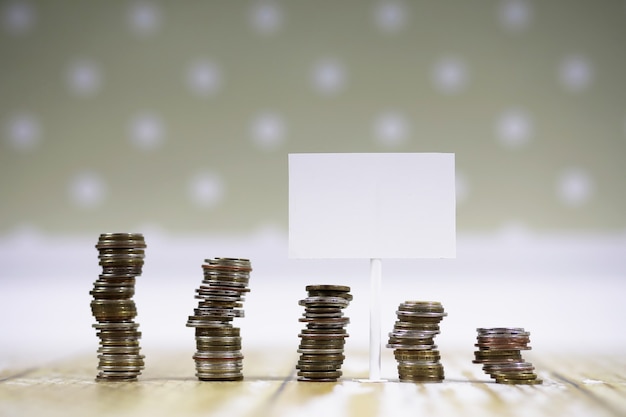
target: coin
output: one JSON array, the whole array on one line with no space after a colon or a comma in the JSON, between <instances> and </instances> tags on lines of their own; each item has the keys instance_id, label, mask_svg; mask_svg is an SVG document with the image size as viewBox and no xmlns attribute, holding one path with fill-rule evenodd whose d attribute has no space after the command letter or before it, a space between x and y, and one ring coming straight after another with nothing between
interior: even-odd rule
<instances>
[{"instance_id":1,"label":"coin","mask_svg":"<svg viewBox=\"0 0 626 417\"><path fill-rule=\"evenodd\" d=\"M342 370L314 371L303 371L301 370L297 372L299 382L300 381L324 381L326 382L335 381L342 376Z\"/></svg>"},{"instance_id":2,"label":"coin","mask_svg":"<svg viewBox=\"0 0 626 417\"><path fill-rule=\"evenodd\" d=\"M188 318L186 325L195 328L196 352L193 356L196 368L196 377L202 381L237 381L243 379L243 356L241 352L242 342L239 328L232 326L232 320L245 316L243 308L244 294L251 290L247 287L252 269L250 260L242 258L214 258L205 260L202 265L203 279L200 285L196 290L194 298L200 300L194 314Z\"/></svg>"},{"instance_id":3,"label":"coin","mask_svg":"<svg viewBox=\"0 0 626 417\"><path fill-rule=\"evenodd\" d=\"M336 381L342 374L341 367L345 358L344 354L345 339L349 336L345 329L350 319L344 316L342 310L348 306L353 297L349 292L351 287L340 285L307 285L305 289L308 296L297 303L306 308L299 322L306 323L306 327L298 335L300 342L297 352L301 355L296 366L299 381L308 381L329 382Z\"/></svg>"},{"instance_id":4,"label":"coin","mask_svg":"<svg viewBox=\"0 0 626 417\"><path fill-rule=\"evenodd\" d=\"M398 362L407 362L411 363L416 362L438 362L440 359L440 355L439 351L434 349L422 350L412 350L394 349L394 356Z\"/></svg>"},{"instance_id":5,"label":"coin","mask_svg":"<svg viewBox=\"0 0 626 417\"><path fill-rule=\"evenodd\" d=\"M305 299L299 301L299 305L309 307L313 306L330 307L337 307L344 308L348 306L349 302L346 298L341 297L327 296L310 296Z\"/></svg>"},{"instance_id":6,"label":"coin","mask_svg":"<svg viewBox=\"0 0 626 417\"><path fill-rule=\"evenodd\" d=\"M315 362L341 362L345 359L345 355L343 353L339 354L326 354L316 353L314 354L304 354L300 355L299 362L304 362L308 361Z\"/></svg>"},{"instance_id":7,"label":"coin","mask_svg":"<svg viewBox=\"0 0 626 417\"><path fill-rule=\"evenodd\" d=\"M543 380L539 379L540 378L532 379L518 379L512 378L514 379L504 378L496 378L496 383L515 385L539 385L543 383Z\"/></svg>"},{"instance_id":8,"label":"coin","mask_svg":"<svg viewBox=\"0 0 626 417\"><path fill-rule=\"evenodd\" d=\"M496 350L480 350L474 352L475 358L474 363L483 363L481 364L494 363L519 362L523 359L519 350L513 350L507 349L502 351Z\"/></svg>"},{"instance_id":9,"label":"coin","mask_svg":"<svg viewBox=\"0 0 626 417\"><path fill-rule=\"evenodd\" d=\"M299 346L300 349L331 349L335 348L342 349L345 345L345 341L342 339L313 339L303 338Z\"/></svg>"},{"instance_id":10,"label":"coin","mask_svg":"<svg viewBox=\"0 0 626 417\"><path fill-rule=\"evenodd\" d=\"M477 343L474 345L480 349L474 352L475 356L473 363L483 364L483 371L490 375L496 383L507 384L541 384L542 380L534 373L534 366L522 358L521 351L532 349L528 346L530 333L519 327L498 327L496 328L477 328Z\"/></svg>"},{"instance_id":11,"label":"coin","mask_svg":"<svg viewBox=\"0 0 626 417\"><path fill-rule=\"evenodd\" d=\"M398 363L397 368L400 382L441 382L444 378L444 370L440 361L440 354L434 342L434 338L439 332L439 322L447 315L441 303L436 301L405 301L399 305L396 314L398 319L394 325L393 331L389 333L387 347L394 349L394 356Z\"/></svg>"},{"instance_id":12,"label":"coin","mask_svg":"<svg viewBox=\"0 0 626 417\"><path fill-rule=\"evenodd\" d=\"M350 293L350 287L341 285L333 285L323 284L321 285L308 285L304 288L308 292L317 292L317 291L325 293L330 292L335 292Z\"/></svg>"},{"instance_id":13,"label":"coin","mask_svg":"<svg viewBox=\"0 0 626 417\"><path fill-rule=\"evenodd\" d=\"M139 325L133 321L137 314L137 308L132 298L135 293L135 278L141 274L144 261L146 244L143 235L136 233L105 233L100 235L96 247L102 272L94 283L94 287L89 293L93 298L90 309L97 322L91 326L97 329L96 335L101 339L98 351L99 364L97 368L99 372L96 377L96 381L111 381L136 380L140 374L144 364L140 349L139 340L142 334L138 330Z\"/></svg>"},{"instance_id":14,"label":"coin","mask_svg":"<svg viewBox=\"0 0 626 417\"><path fill-rule=\"evenodd\" d=\"M445 312L441 303L437 301L406 301L399 306L399 310L414 311L424 312L427 311L434 311L442 313Z\"/></svg>"}]
</instances>

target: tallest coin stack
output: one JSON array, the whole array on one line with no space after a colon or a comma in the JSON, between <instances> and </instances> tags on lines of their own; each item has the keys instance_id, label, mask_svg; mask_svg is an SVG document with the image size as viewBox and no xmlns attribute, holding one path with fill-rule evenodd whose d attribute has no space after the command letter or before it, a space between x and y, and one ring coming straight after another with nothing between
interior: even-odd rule
<instances>
[{"instance_id":1,"label":"tallest coin stack","mask_svg":"<svg viewBox=\"0 0 626 417\"><path fill-rule=\"evenodd\" d=\"M100 339L98 373L96 380L136 380L144 366L144 356L139 354L140 350L139 341L141 334L138 330L139 324L134 322L137 312L133 299L136 276L141 275L146 245L142 234L134 233L108 233L100 235L96 248L99 252L99 264L103 270L90 293L93 297L91 304L92 312L98 323L92 326L97 329L97 335Z\"/></svg>"}]
</instances>

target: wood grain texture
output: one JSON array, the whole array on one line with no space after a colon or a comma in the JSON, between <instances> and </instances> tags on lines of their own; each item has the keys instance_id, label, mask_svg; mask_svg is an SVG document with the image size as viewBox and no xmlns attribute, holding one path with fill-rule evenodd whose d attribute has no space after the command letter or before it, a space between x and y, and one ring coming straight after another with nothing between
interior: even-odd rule
<instances>
[{"instance_id":1,"label":"wood grain texture","mask_svg":"<svg viewBox=\"0 0 626 417\"><path fill-rule=\"evenodd\" d=\"M398 383L393 356L387 351L383 351L383 375L388 381L379 383L361 381L367 376L367 354L363 352L348 352L344 367L344 377L337 383L297 382L295 374L296 353L277 350L245 352L243 382L200 382L194 376L194 365L189 352L146 352L146 368L137 382L95 382L97 360L94 355L84 355L32 368L6 369L0 373L0 416L147 416L315 416L396 417L422 415L437 416L567 416L626 417L626 358L620 354L597 356L553 355L541 357L534 353L532 360L545 384L538 386L511 386L495 384L483 373L480 366L471 363L471 356L466 352L442 357L447 379L439 384Z\"/></svg>"}]
</instances>

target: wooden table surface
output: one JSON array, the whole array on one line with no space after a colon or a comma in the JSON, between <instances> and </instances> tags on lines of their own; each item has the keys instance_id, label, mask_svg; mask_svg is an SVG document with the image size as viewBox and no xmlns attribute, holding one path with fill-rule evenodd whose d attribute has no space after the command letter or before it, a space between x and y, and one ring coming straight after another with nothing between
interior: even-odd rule
<instances>
[{"instance_id":1,"label":"wooden table surface","mask_svg":"<svg viewBox=\"0 0 626 417\"><path fill-rule=\"evenodd\" d=\"M394 359L389 349L383 352L383 376L387 382L366 382L368 362L367 352L347 352L343 368L344 376L336 383L297 382L295 372L297 354L276 349L267 349L262 351L244 352L244 380L237 382L200 382L194 376L194 364L189 351L146 352L146 368L136 382L95 382L97 359L95 354L85 354L40 366L7 368L0 372L0 416L162 416L314 416L318 417L347 416L369 417L380 416L518 416L594 416L626 416L626 354L583 355L550 354L542 356L535 353L527 358L535 367L544 384L537 386L510 386L493 383L481 370L481 366L471 363L472 352L442 355L446 378L443 383L425 384L398 382Z\"/></svg>"}]
</instances>

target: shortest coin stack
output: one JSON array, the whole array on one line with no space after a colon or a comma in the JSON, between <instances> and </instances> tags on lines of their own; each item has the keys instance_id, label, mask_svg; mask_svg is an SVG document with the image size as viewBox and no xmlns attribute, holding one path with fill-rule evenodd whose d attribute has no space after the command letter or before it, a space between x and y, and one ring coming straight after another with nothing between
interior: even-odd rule
<instances>
[{"instance_id":1,"label":"shortest coin stack","mask_svg":"<svg viewBox=\"0 0 626 417\"><path fill-rule=\"evenodd\" d=\"M434 338L439 332L439 323L446 314L440 302L424 301L407 301L400 304L397 313L398 320L394 326L393 332L389 333L388 348L393 348L395 357L398 362L399 381L416 382L441 382L444 378L444 370L440 360L440 354L434 342Z\"/></svg>"},{"instance_id":2,"label":"shortest coin stack","mask_svg":"<svg viewBox=\"0 0 626 417\"><path fill-rule=\"evenodd\" d=\"M308 297L299 301L300 305L305 307L305 311L299 321L306 323L306 328L298 335L301 339L298 351L300 358L296 366L298 370L298 381L316 381L329 382L336 381L342 374L341 367L345 358L344 353L345 338L349 336L346 332L345 327L349 322L349 318L344 316L342 310L348 306L352 298L350 287L338 285L310 285L306 287Z\"/></svg>"},{"instance_id":3,"label":"shortest coin stack","mask_svg":"<svg viewBox=\"0 0 626 417\"><path fill-rule=\"evenodd\" d=\"M186 326L195 328L196 352L193 357L196 365L196 375L199 380L208 381L234 381L243 379L243 364L242 343L239 328L233 327L232 322L235 317L244 317L243 302L245 293L250 291L248 287L251 265L249 259L229 258L205 259L205 264L202 265L204 278L200 286L196 291L196 299L200 300L193 316L189 316Z\"/></svg>"},{"instance_id":4,"label":"shortest coin stack","mask_svg":"<svg viewBox=\"0 0 626 417\"><path fill-rule=\"evenodd\" d=\"M107 233L100 235L96 248L99 252L99 263L102 267L102 272L90 293L93 297L91 304L91 310L98 323L93 325L100 340L98 355L99 362L97 380L119 381L124 380L135 380L144 368L144 356L140 354L139 340L142 334L138 331L139 324L134 322L137 312L133 297L135 290L135 277L141 274L144 260L144 250L146 246L143 235L136 233Z\"/></svg>"},{"instance_id":5,"label":"shortest coin stack","mask_svg":"<svg viewBox=\"0 0 626 417\"><path fill-rule=\"evenodd\" d=\"M506 384L523 384L530 385L541 384L542 380L538 378L534 371L534 367L530 362L525 362L521 355L521 350L530 350L530 333L521 328L478 328L477 343L474 345L480 349L475 352L475 359L473 363L483 364L483 370L499 383Z\"/></svg>"}]
</instances>

